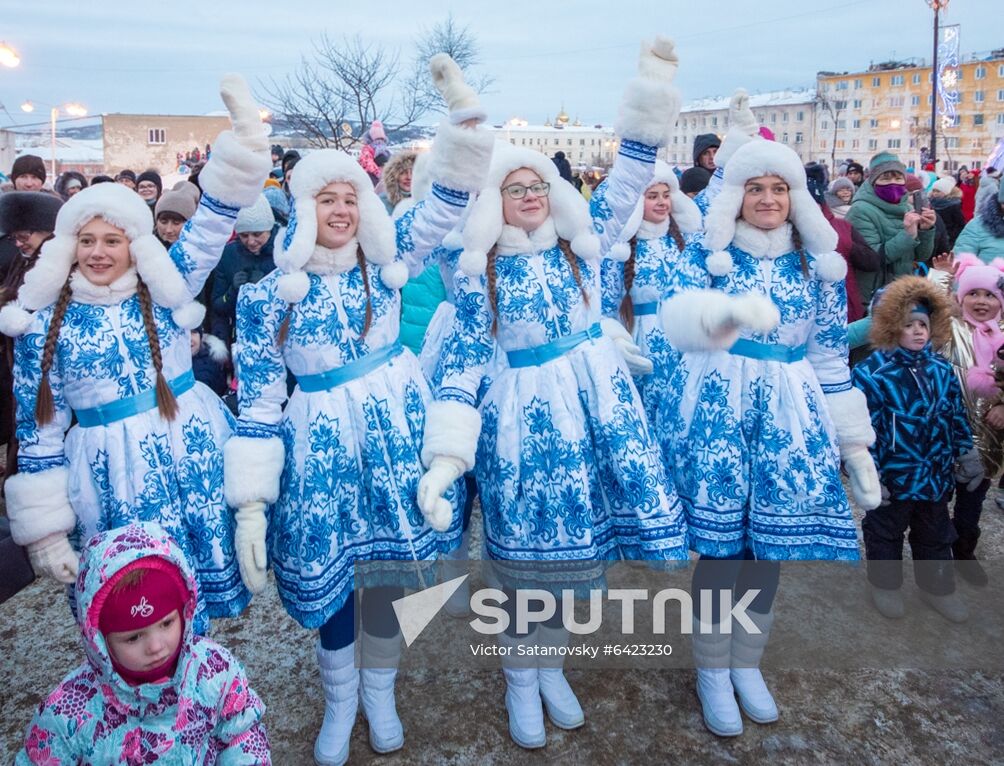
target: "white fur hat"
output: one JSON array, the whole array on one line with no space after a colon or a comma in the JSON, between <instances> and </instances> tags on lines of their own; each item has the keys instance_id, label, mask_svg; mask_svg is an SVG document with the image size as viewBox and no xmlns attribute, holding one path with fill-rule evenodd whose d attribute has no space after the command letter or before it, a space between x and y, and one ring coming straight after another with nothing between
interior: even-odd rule
<instances>
[{"instance_id":1,"label":"white fur hat","mask_svg":"<svg viewBox=\"0 0 1004 766\"><path fill-rule=\"evenodd\" d=\"M754 138L737 149L725 167L722 188L711 204L704 222L705 232L704 244L712 252L707 261L708 270L715 276L725 276L732 268L732 257L725 249L733 240L745 193L745 184L749 179L769 175L779 176L788 184L790 205L789 219L799 234L804 247L814 258L816 274L825 281L837 281L846 275L846 261L835 251L838 235L823 215L819 206L808 192L805 171L801 161L795 152L782 144L760 138Z\"/></svg>"},{"instance_id":2,"label":"white fur hat","mask_svg":"<svg viewBox=\"0 0 1004 766\"><path fill-rule=\"evenodd\" d=\"M15 301L0 309L0 331L13 337L25 333L32 322L32 313L52 304L57 300L76 261L77 234L82 227L95 218L100 218L123 230L128 240L131 257L139 276L148 287L153 301L172 310L175 322L186 330L199 326L204 318L204 308L194 301L183 278L163 245L153 234L153 217L149 206L135 192L120 184L107 183L88 187L70 198L60 209L56 219L54 237L44 244L36 264L28 273Z\"/></svg>"},{"instance_id":3,"label":"white fur hat","mask_svg":"<svg viewBox=\"0 0 1004 766\"><path fill-rule=\"evenodd\" d=\"M587 203L575 187L561 178L553 161L538 151L516 147L506 141L497 140L495 145L485 186L471 208L463 233L463 250L459 263L462 270L470 276L484 274L487 266L487 253L500 239L503 229L501 185L509 173L524 167L533 171L550 184L549 199L550 215L553 220L558 237L568 240L574 253L580 257L595 260L599 258L599 241L595 234Z\"/></svg>"},{"instance_id":4,"label":"white fur hat","mask_svg":"<svg viewBox=\"0 0 1004 766\"><path fill-rule=\"evenodd\" d=\"M290 184L290 190L293 198L288 225L275 253L275 265L285 273L278 280L278 294L288 303L297 303L304 298L309 288L309 279L302 269L314 252L317 236L316 195L331 182L345 182L356 191L359 219L356 237L368 262L387 268L393 263L397 252L395 226L383 203L374 191L372 181L355 159L340 150L324 149L312 152L297 163ZM388 284L390 268L381 270L381 278ZM391 279L395 284L387 286L399 287L396 279Z\"/></svg>"}]
</instances>

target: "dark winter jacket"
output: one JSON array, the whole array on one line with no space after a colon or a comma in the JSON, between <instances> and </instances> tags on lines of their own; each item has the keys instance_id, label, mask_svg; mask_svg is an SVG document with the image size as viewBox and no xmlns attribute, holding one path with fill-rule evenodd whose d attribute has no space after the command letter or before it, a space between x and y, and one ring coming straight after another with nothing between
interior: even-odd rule
<instances>
[{"instance_id":1,"label":"dark winter jacket","mask_svg":"<svg viewBox=\"0 0 1004 766\"><path fill-rule=\"evenodd\" d=\"M228 392L226 366L229 356L226 345L220 339L207 333L202 338L202 344L197 354L192 357L193 372L196 380L203 383L221 397Z\"/></svg>"},{"instance_id":2,"label":"dark winter jacket","mask_svg":"<svg viewBox=\"0 0 1004 766\"><path fill-rule=\"evenodd\" d=\"M275 269L273 254L275 229L272 235L257 255L250 253L237 238L227 244L223 251L219 264L214 271L211 304L212 321L210 325L212 334L224 341L229 348L233 341L236 306L239 284L235 284L235 276L239 274L247 276L246 283L256 283Z\"/></svg>"},{"instance_id":3,"label":"dark winter jacket","mask_svg":"<svg viewBox=\"0 0 1004 766\"><path fill-rule=\"evenodd\" d=\"M827 205L822 205L821 210L838 235L837 251L847 262L848 270L845 282L848 310L848 322L853 322L864 317L866 312L866 306L862 301L856 278L856 271L871 273L879 271L882 265L881 257L868 244L850 223L836 216Z\"/></svg>"},{"instance_id":4,"label":"dark winter jacket","mask_svg":"<svg viewBox=\"0 0 1004 766\"><path fill-rule=\"evenodd\" d=\"M962 214L961 200L948 197L939 197L930 199L931 206L936 212L938 216L944 223L949 244L948 250L952 249L958 236L966 224ZM935 254L942 253L936 247Z\"/></svg>"},{"instance_id":5,"label":"dark winter jacket","mask_svg":"<svg viewBox=\"0 0 1004 766\"><path fill-rule=\"evenodd\" d=\"M973 443L959 382L950 363L935 353L929 342L922 351L914 352L900 347L892 351L878 350L852 369L852 383L865 394L877 439L871 450L883 484L888 489L892 499L937 501L945 497L954 486L953 469L958 457L972 449Z\"/></svg>"},{"instance_id":6,"label":"dark winter jacket","mask_svg":"<svg viewBox=\"0 0 1004 766\"><path fill-rule=\"evenodd\" d=\"M560 177L570 183L572 182L572 174L570 164L565 155L562 151L557 152L552 160L558 171Z\"/></svg>"}]
</instances>

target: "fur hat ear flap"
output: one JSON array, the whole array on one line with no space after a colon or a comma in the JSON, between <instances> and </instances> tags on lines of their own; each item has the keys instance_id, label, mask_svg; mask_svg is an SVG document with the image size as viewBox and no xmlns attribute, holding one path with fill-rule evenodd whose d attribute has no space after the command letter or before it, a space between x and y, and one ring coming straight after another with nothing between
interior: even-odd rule
<instances>
[{"instance_id":1,"label":"fur hat ear flap","mask_svg":"<svg viewBox=\"0 0 1004 766\"><path fill-rule=\"evenodd\" d=\"M407 267L403 261L398 260L380 267L380 278L384 285L391 289L400 289L408 282L408 271Z\"/></svg>"},{"instance_id":2,"label":"fur hat ear flap","mask_svg":"<svg viewBox=\"0 0 1004 766\"><path fill-rule=\"evenodd\" d=\"M806 249L814 255L830 253L836 249L838 240L837 232L826 219L819 206L806 189L792 187L789 193L790 205L789 218L797 230Z\"/></svg>"},{"instance_id":3,"label":"fur hat ear flap","mask_svg":"<svg viewBox=\"0 0 1004 766\"><path fill-rule=\"evenodd\" d=\"M368 262L380 265L392 264L397 255L397 243L396 226L379 197L370 190L366 193L357 193L358 217L357 239ZM316 212L314 234L316 240ZM312 243L311 254L314 248Z\"/></svg>"},{"instance_id":4,"label":"fur hat ear flap","mask_svg":"<svg viewBox=\"0 0 1004 766\"><path fill-rule=\"evenodd\" d=\"M460 268L466 275L471 277L483 275L487 272L487 252L464 249L459 258L458 264Z\"/></svg>"},{"instance_id":5,"label":"fur hat ear flap","mask_svg":"<svg viewBox=\"0 0 1004 766\"><path fill-rule=\"evenodd\" d=\"M487 264L487 253L498 241L501 236L503 223L501 190L489 187L483 190L471 207L469 218L463 229L462 238L464 250L460 257L460 268L470 276L484 274Z\"/></svg>"},{"instance_id":6,"label":"fur hat ear flap","mask_svg":"<svg viewBox=\"0 0 1004 766\"><path fill-rule=\"evenodd\" d=\"M36 311L54 303L67 280L76 258L76 238L72 235L57 235L42 246L41 253L32 269L25 276L24 283L18 291L17 301L27 311Z\"/></svg>"},{"instance_id":7,"label":"fur hat ear flap","mask_svg":"<svg viewBox=\"0 0 1004 766\"><path fill-rule=\"evenodd\" d=\"M26 333L33 321L34 315L26 310L15 302L11 302L0 308L0 332L10 337L18 337Z\"/></svg>"},{"instance_id":8,"label":"fur hat ear flap","mask_svg":"<svg viewBox=\"0 0 1004 766\"><path fill-rule=\"evenodd\" d=\"M580 257L587 260L595 260L600 257L599 242L594 230L588 204L571 184L556 181L552 183L549 195L550 211L558 237L570 242L573 251Z\"/></svg>"},{"instance_id":9,"label":"fur hat ear flap","mask_svg":"<svg viewBox=\"0 0 1004 766\"><path fill-rule=\"evenodd\" d=\"M601 258L600 243L598 237L591 231L581 231L570 240L570 245L572 252L585 260L592 261L597 261Z\"/></svg>"},{"instance_id":10,"label":"fur hat ear flap","mask_svg":"<svg viewBox=\"0 0 1004 766\"><path fill-rule=\"evenodd\" d=\"M706 268L711 275L721 277L728 275L732 271L733 265L733 259L730 253L724 250L720 250L714 252L706 258Z\"/></svg>"},{"instance_id":11,"label":"fur hat ear flap","mask_svg":"<svg viewBox=\"0 0 1004 766\"><path fill-rule=\"evenodd\" d=\"M740 215L745 192L743 186L724 185L719 193L712 202L704 219L704 228L705 232L704 243L707 249L713 252L723 250L731 243L735 235L736 219Z\"/></svg>"},{"instance_id":12,"label":"fur hat ear flap","mask_svg":"<svg viewBox=\"0 0 1004 766\"><path fill-rule=\"evenodd\" d=\"M172 312L173 321L180 327L187 330L191 330L199 328L203 324L206 314L206 310L204 306L196 301L192 301L176 308Z\"/></svg>"},{"instance_id":13,"label":"fur hat ear flap","mask_svg":"<svg viewBox=\"0 0 1004 766\"><path fill-rule=\"evenodd\" d=\"M284 274L278 277L277 284L277 293L281 299L290 304L296 304L303 300L306 296L310 287L310 282L309 275L302 271L298 270L293 272Z\"/></svg>"},{"instance_id":14,"label":"fur hat ear flap","mask_svg":"<svg viewBox=\"0 0 1004 766\"><path fill-rule=\"evenodd\" d=\"M315 248L317 232L316 204L313 196L306 196L295 200L291 208L290 217L282 238L280 247L276 248L274 259L277 267L289 273L299 270L307 261Z\"/></svg>"},{"instance_id":15,"label":"fur hat ear flap","mask_svg":"<svg viewBox=\"0 0 1004 766\"><path fill-rule=\"evenodd\" d=\"M842 281L847 275L847 264L844 258L838 252L829 252L831 253L814 254L815 266L815 272L818 278L826 282L835 282Z\"/></svg>"},{"instance_id":16,"label":"fur hat ear flap","mask_svg":"<svg viewBox=\"0 0 1004 766\"><path fill-rule=\"evenodd\" d=\"M682 192L678 190L671 193L671 216L683 234L692 234L702 231L703 223L700 210L692 199Z\"/></svg>"},{"instance_id":17,"label":"fur hat ear flap","mask_svg":"<svg viewBox=\"0 0 1004 766\"><path fill-rule=\"evenodd\" d=\"M174 309L182 306L192 300L187 285L167 251L155 236L149 234L134 239L130 244L129 249L138 274L148 288L155 303Z\"/></svg>"}]
</instances>

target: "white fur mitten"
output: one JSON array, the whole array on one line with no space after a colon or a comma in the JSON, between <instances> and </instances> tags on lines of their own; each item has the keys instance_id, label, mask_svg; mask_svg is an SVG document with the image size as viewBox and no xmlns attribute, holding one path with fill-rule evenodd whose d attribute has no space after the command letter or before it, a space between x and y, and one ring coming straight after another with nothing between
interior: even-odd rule
<instances>
[{"instance_id":1,"label":"white fur mitten","mask_svg":"<svg viewBox=\"0 0 1004 766\"><path fill-rule=\"evenodd\" d=\"M730 100L728 115L730 127L736 127L751 136L758 132L759 125L751 108L749 96L745 89L739 88L734 93Z\"/></svg>"},{"instance_id":2,"label":"white fur mitten","mask_svg":"<svg viewBox=\"0 0 1004 766\"><path fill-rule=\"evenodd\" d=\"M27 545L27 552L33 569L37 575L49 577L65 584L72 584L76 578L78 572L79 558L70 545L67 535L63 533L57 533Z\"/></svg>"},{"instance_id":3,"label":"white fur mitten","mask_svg":"<svg viewBox=\"0 0 1004 766\"><path fill-rule=\"evenodd\" d=\"M448 107L450 120L454 125L473 119L482 122L486 119L486 114L475 91L465 80L459 65L446 53L438 53L429 60L430 71L433 82L441 94Z\"/></svg>"},{"instance_id":4,"label":"white fur mitten","mask_svg":"<svg viewBox=\"0 0 1004 766\"><path fill-rule=\"evenodd\" d=\"M246 81L241 75L232 73L223 76L220 85L220 94L230 115L234 135L242 145L252 151L266 153L269 149L267 138L269 131L261 119L258 105L252 96Z\"/></svg>"},{"instance_id":5,"label":"white fur mitten","mask_svg":"<svg viewBox=\"0 0 1004 766\"><path fill-rule=\"evenodd\" d=\"M621 323L609 317L601 320L600 324L604 334L612 340L624 359L632 376L642 376L650 374L654 370L653 362L643 355L640 349L634 342L631 336Z\"/></svg>"},{"instance_id":6,"label":"white fur mitten","mask_svg":"<svg viewBox=\"0 0 1004 766\"><path fill-rule=\"evenodd\" d=\"M639 56L638 72L641 76L661 80L668 83L673 81L679 66L679 59L675 51L675 45L672 39L658 34L652 42L646 41L642 42Z\"/></svg>"},{"instance_id":7,"label":"white fur mitten","mask_svg":"<svg viewBox=\"0 0 1004 766\"><path fill-rule=\"evenodd\" d=\"M672 40L658 35L653 42L642 42L638 68L638 76L629 81L622 98L615 130L623 139L635 141L651 146L663 146L667 144L681 107L681 98L673 83L679 63Z\"/></svg>"},{"instance_id":8,"label":"white fur mitten","mask_svg":"<svg viewBox=\"0 0 1004 766\"><path fill-rule=\"evenodd\" d=\"M862 446L856 446L841 450L843 457L843 463L848 476L852 494L859 507L867 511L878 507L882 502L882 489L878 473L872 457L868 449Z\"/></svg>"},{"instance_id":9,"label":"white fur mitten","mask_svg":"<svg viewBox=\"0 0 1004 766\"><path fill-rule=\"evenodd\" d=\"M443 496L453 484L465 471L465 464L458 458L440 455L433 458L427 470L420 479L417 494L417 501L419 508L427 522L434 530L442 532L449 528L453 520L453 506Z\"/></svg>"},{"instance_id":10,"label":"white fur mitten","mask_svg":"<svg viewBox=\"0 0 1004 766\"><path fill-rule=\"evenodd\" d=\"M264 503L257 502L244 505L238 509L235 515L236 526L234 542L240 575L245 586L252 594L257 595L265 589L267 582L267 561L266 542L267 522L264 511L266 507Z\"/></svg>"}]
</instances>

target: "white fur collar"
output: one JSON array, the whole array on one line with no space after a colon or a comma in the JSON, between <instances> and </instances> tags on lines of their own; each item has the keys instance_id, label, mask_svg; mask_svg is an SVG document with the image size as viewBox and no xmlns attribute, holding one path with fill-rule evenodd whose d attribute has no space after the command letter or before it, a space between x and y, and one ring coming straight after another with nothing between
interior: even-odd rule
<instances>
[{"instance_id":1,"label":"white fur collar","mask_svg":"<svg viewBox=\"0 0 1004 766\"><path fill-rule=\"evenodd\" d=\"M666 235L669 229L669 216L661 223L653 223L643 219L640 224L636 235L638 239L647 240L658 239Z\"/></svg>"},{"instance_id":2,"label":"white fur collar","mask_svg":"<svg viewBox=\"0 0 1004 766\"><path fill-rule=\"evenodd\" d=\"M81 303L93 305L112 305L120 303L136 293L138 278L135 267L130 267L123 275L108 286L98 286L89 281L79 270L75 270L70 277L70 283L73 300Z\"/></svg>"},{"instance_id":3,"label":"white fur collar","mask_svg":"<svg viewBox=\"0 0 1004 766\"><path fill-rule=\"evenodd\" d=\"M542 252L555 246L558 239L553 219L549 216L544 223L537 229L528 233L521 228L509 225L503 225L502 232L497 244L497 254L501 256L510 255Z\"/></svg>"},{"instance_id":4,"label":"white fur collar","mask_svg":"<svg viewBox=\"0 0 1004 766\"><path fill-rule=\"evenodd\" d=\"M303 271L320 275L324 275L342 273L350 270L357 265L357 251L358 245L357 240L353 238L340 248L330 249L316 244L312 254L303 267Z\"/></svg>"},{"instance_id":5,"label":"white fur collar","mask_svg":"<svg viewBox=\"0 0 1004 766\"><path fill-rule=\"evenodd\" d=\"M758 259L773 259L790 252L794 249L791 224L787 222L775 229L769 230L760 229L741 219L737 220L733 244Z\"/></svg>"}]
</instances>

